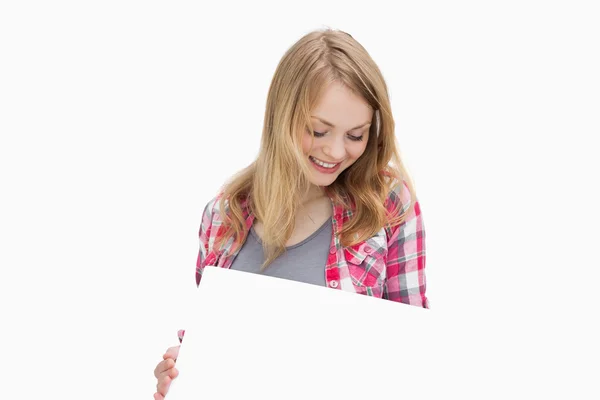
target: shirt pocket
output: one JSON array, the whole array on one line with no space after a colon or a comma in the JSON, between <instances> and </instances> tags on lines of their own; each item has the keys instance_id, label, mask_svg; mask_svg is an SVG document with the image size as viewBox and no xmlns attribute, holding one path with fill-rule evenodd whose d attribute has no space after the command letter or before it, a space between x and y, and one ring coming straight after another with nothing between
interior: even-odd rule
<instances>
[{"instance_id":1,"label":"shirt pocket","mask_svg":"<svg viewBox=\"0 0 600 400\"><path fill-rule=\"evenodd\" d=\"M344 254L348 269L349 275L355 288L356 292L382 298L383 292L383 288L386 278L387 241L384 228L379 233L363 242L344 248Z\"/></svg>"}]
</instances>

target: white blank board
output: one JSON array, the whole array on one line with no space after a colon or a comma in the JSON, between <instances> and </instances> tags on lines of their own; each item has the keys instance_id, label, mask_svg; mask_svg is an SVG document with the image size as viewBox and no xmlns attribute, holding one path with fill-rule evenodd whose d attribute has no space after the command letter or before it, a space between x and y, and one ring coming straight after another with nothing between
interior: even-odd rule
<instances>
[{"instance_id":1,"label":"white blank board","mask_svg":"<svg viewBox=\"0 0 600 400\"><path fill-rule=\"evenodd\" d=\"M363 398L381 398L385 396L424 395L429 388L433 390L429 366L435 361L437 345L430 339L435 336L434 314L429 310L357 294L287 280L209 266L204 272L201 284L189 307L189 317L177 364L179 375L172 383L166 400L259 398L264 399Z\"/></svg>"}]
</instances>

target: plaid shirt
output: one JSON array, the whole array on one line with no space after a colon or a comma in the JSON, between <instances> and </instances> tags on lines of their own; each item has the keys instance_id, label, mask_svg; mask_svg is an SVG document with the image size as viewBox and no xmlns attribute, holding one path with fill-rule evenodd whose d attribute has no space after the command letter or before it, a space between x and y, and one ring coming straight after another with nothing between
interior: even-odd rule
<instances>
[{"instance_id":1,"label":"plaid shirt","mask_svg":"<svg viewBox=\"0 0 600 400\"><path fill-rule=\"evenodd\" d=\"M333 227L329 253L325 267L326 284L329 288L363 294L422 307L430 308L425 293L426 286L424 270L426 257L425 252L425 233L419 203L415 200L415 206L402 223L392 228L383 227L372 237L360 243L347 247L343 247L337 234L351 218L353 214L350 210L334 204L332 217ZM223 234L224 229L219 204L221 193L208 203L204 211L199 234L200 246L196 269L196 281L199 285L205 266L230 267L242 247L232 253L233 238L229 239L224 248L218 251L213 250L215 240ZM389 212L393 211L398 203L402 204L402 212L408 209L412 200L407 185L398 183L389 194L385 204ZM255 218L253 214L245 212L246 229L250 230ZM182 339L184 331L178 331L179 338Z\"/></svg>"}]
</instances>

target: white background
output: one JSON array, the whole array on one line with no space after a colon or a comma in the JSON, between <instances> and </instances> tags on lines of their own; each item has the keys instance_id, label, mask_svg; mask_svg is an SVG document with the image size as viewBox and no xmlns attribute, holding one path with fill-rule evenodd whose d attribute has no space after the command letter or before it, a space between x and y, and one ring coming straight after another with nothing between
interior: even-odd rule
<instances>
[{"instance_id":1,"label":"white background","mask_svg":"<svg viewBox=\"0 0 600 400\"><path fill-rule=\"evenodd\" d=\"M258 150L267 92L273 72L285 51L306 32L327 26L347 31L366 48L382 70L389 87L402 155L415 181L427 231L427 279L432 311L448 319L448 333L462 339L466 353L490 353L487 369L500 385L524 384L593 399L590 379L598 369L597 318L598 240L597 137L600 133L599 14L592 1L416 2L275 2L231 2L220 5L178 1L52 2L6 1L0 5L0 290L2 313L2 394L13 399L40 397L151 399L154 387L153 369L167 347L176 344L189 297L195 290L194 274L201 212L223 181L253 160ZM465 361L457 358L455 374Z\"/></svg>"}]
</instances>

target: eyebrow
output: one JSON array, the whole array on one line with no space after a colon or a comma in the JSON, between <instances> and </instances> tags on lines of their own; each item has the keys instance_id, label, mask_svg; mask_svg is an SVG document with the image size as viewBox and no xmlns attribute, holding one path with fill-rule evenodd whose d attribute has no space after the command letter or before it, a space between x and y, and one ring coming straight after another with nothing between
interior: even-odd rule
<instances>
[{"instance_id":1,"label":"eyebrow","mask_svg":"<svg viewBox=\"0 0 600 400\"><path fill-rule=\"evenodd\" d=\"M315 116L310 116L312 117L319 120L321 122L330 127L335 128L335 126L331 123L319 117ZM370 124L372 122L368 121L360 125L350 129L351 130L353 130L358 129Z\"/></svg>"}]
</instances>

